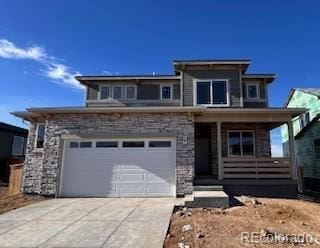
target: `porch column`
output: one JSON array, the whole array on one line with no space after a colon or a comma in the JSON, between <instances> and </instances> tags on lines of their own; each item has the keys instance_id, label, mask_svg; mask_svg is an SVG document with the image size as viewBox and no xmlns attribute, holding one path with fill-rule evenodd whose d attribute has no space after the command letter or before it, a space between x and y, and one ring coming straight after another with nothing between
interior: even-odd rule
<instances>
[{"instance_id":1,"label":"porch column","mask_svg":"<svg viewBox=\"0 0 320 248\"><path fill-rule=\"evenodd\" d=\"M291 175L293 179L297 179L297 171L295 155L295 150L294 137L294 133L292 121L291 120L287 122L288 129L289 147L289 153L291 161Z\"/></svg>"},{"instance_id":2,"label":"porch column","mask_svg":"<svg viewBox=\"0 0 320 248\"><path fill-rule=\"evenodd\" d=\"M222 162L222 147L221 130L221 122L219 121L220 122L216 122L217 130L217 150L218 166L218 179L221 180L223 179Z\"/></svg>"}]
</instances>

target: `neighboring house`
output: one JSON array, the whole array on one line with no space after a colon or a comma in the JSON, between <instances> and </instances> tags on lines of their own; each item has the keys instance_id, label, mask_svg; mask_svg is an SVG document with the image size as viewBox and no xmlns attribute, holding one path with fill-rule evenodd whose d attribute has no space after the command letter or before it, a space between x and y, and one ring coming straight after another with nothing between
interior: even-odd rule
<instances>
[{"instance_id":1,"label":"neighboring house","mask_svg":"<svg viewBox=\"0 0 320 248\"><path fill-rule=\"evenodd\" d=\"M307 109L306 112L292 119L294 129L297 163L304 167L304 177L305 187L308 189L320 191L320 123L319 119L320 115L320 88L315 89L313 88L298 88L296 89L292 89L286 102L285 106L288 108L293 108L302 107ZM282 128L282 141L285 154L288 154L288 136L286 128Z\"/></svg>"},{"instance_id":2,"label":"neighboring house","mask_svg":"<svg viewBox=\"0 0 320 248\"><path fill-rule=\"evenodd\" d=\"M16 162L23 162L24 158L26 145L26 141L28 136L28 130L18 127L4 123L0 122L0 180L5 181L3 182L8 182L9 176L9 164Z\"/></svg>"},{"instance_id":3,"label":"neighboring house","mask_svg":"<svg viewBox=\"0 0 320 248\"><path fill-rule=\"evenodd\" d=\"M291 119L302 113L304 109L269 108L268 87L275 78L275 74L245 74L251 61L247 60L181 60L173 62L174 75L77 76L77 80L86 87L86 100L84 107L32 108L13 114L31 122L24 172L23 192L64 197L80 196L119 197L134 197L181 196L192 193L195 184L223 184L228 193L240 191L244 186L253 187L264 187L265 192L271 187L277 192L294 193L296 188L293 141L291 147L293 156L284 158L271 158L270 130L288 122L292 134Z\"/></svg>"}]
</instances>

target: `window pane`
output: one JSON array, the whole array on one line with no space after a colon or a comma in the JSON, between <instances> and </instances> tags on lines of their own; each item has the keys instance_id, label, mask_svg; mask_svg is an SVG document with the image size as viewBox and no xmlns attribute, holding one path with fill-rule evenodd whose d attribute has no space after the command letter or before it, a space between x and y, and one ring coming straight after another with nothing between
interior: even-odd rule
<instances>
[{"instance_id":1,"label":"window pane","mask_svg":"<svg viewBox=\"0 0 320 248\"><path fill-rule=\"evenodd\" d=\"M91 148L92 146L92 142L80 142L80 147L83 148Z\"/></svg>"},{"instance_id":2,"label":"window pane","mask_svg":"<svg viewBox=\"0 0 320 248\"><path fill-rule=\"evenodd\" d=\"M315 157L316 159L320 159L320 139L316 139L315 141L314 139L314 147Z\"/></svg>"},{"instance_id":3,"label":"window pane","mask_svg":"<svg viewBox=\"0 0 320 248\"><path fill-rule=\"evenodd\" d=\"M24 149L24 145L25 141L24 143L25 138L21 136L14 136L13 139L11 154L15 156L23 155Z\"/></svg>"},{"instance_id":4,"label":"window pane","mask_svg":"<svg viewBox=\"0 0 320 248\"><path fill-rule=\"evenodd\" d=\"M257 98L257 86L255 85L248 85L248 98Z\"/></svg>"},{"instance_id":5,"label":"window pane","mask_svg":"<svg viewBox=\"0 0 320 248\"><path fill-rule=\"evenodd\" d=\"M162 99L171 99L171 87L169 86L162 86Z\"/></svg>"},{"instance_id":6,"label":"window pane","mask_svg":"<svg viewBox=\"0 0 320 248\"><path fill-rule=\"evenodd\" d=\"M100 95L100 99L108 99L110 96L110 87L108 86L102 86L101 88Z\"/></svg>"},{"instance_id":7,"label":"window pane","mask_svg":"<svg viewBox=\"0 0 320 248\"><path fill-rule=\"evenodd\" d=\"M72 148L79 148L79 142L70 142L69 147Z\"/></svg>"},{"instance_id":8,"label":"window pane","mask_svg":"<svg viewBox=\"0 0 320 248\"><path fill-rule=\"evenodd\" d=\"M44 141L45 131L45 124L38 124L37 133L36 149L37 148L43 148Z\"/></svg>"},{"instance_id":9,"label":"window pane","mask_svg":"<svg viewBox=\"0 0 320 248\"><path fill-rule=\"evenodd\" d=\"M105 148L118 147L118 142L114 141L99 141L101 142L96 142L96 147L99 148Z\"/></svg>"},{"instance_id":10,"label":"window pane","mask_svg":"<svg viewBox=\"0 0 320 248\"><path fill-rule=\"evenodd\" d=\"M171 142L169 141L150 141L149 143L149 147L155 148L158 147L171 147Z\"/></svg>"},{"instance_id":11,"label":"window pane","mask_svg":"<svg viewBox=\"0 0 320 248\"><path fill-rule=\"evenodd\" d=\"M254 155L254 146L253 133L251 132L242 132L242 143L243 155L246 156L250 156Z\"/></svg>"},{"instance_id":12,"label":"window pane","mask_svg":"<svg viewBox=\"0 0 320 248\"><path fill-rule=\"evenodd\" d=\"M126 98L129 99L135 99L136 97L136 87L134 86L127 86L126 89Z\"/></svg>"},{"instance_id":13,"label":"window pane","mask_svg":"<svg viewBox=\"0 0 320 248\"><path fill-rule=\"evenodd\" d=\"M224 81L214 81L213 84L213 104L227 104L227 83Z\"/></svg>"},{"instance_id":14,"label":"window pane","mask_svg":"<svg viewBox=\"0 0 320 248\"><path fill-rule=\"evenodd\" d=\"M123 143L123 147L131 148L138 147L144 147L144 141L126 141L124 142Z\"/></svg>"},{"instance_id":15,"label":"window pane","mask_svg":"<svg viewBox=\"0 0 320 248\"><path fill-rule=\"evenodd\" d=\"M236 155L240 156L241 155L240 140L240 132L229 132L228 138L229 146L229 155Z\"/></svg>"},{"instance_id":16,"label":"window pane","mask_svg":"<svg viewBox=\"0 0 320 248\"><path fill-rule=\"evenodd\" d=\"M210 82L198 82L197 85L197 104L210 104Z\"/></svg>"},{"instance_id":17,"label":"window pane","mask_svg":"<svg viewBox=\"0 0 320 248\"><path fill-rule=\"evenodd\" d=\"M113 98L116 99L122 99L122 95L123 87L121 86L114 86L113 89Z\"/></svg>"},{"instance_id":18,"label":"window pane","mask_svg":"<svg viewBox=\"0 0 320 248\"><path fill-rule=\"evenodd\" d=\"M311 113L307 112L305 114L305 123L306 125L310 123L310 114Z\"/></svg>"}]
</instances>

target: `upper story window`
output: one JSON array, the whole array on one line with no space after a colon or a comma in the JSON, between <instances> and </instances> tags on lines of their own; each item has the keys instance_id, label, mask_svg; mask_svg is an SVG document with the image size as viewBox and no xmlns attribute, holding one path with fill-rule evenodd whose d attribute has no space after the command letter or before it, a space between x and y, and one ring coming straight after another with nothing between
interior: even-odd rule
<instances>
[{"instance_id":1,"label":"upper story window","mask_svg":"<svg viewBox=\"0 0 320 248\"><path fill-rule=\"evenodd\" d=\"M104 86L100 86L100 99L109 99L111 96L111 86L102 85Z\"/></svg>"},{"instance_id":2,"label":"upper story window","mask_svg":"<svg viewBox=\"0 0 320 248\"><path fill-rule=\"evenodd\" d=\"M123 86L114 86L112 87L113 93L113 99L119 100L123 99Z\"/></svg>"},{"instance_id":3,"label":"upper story window","mask_svg":"<svg viewBox=\"0 0 320 248\"><path fill-rule=\"evenodd\" d=\"M20 136L14 136L13 139L11 153L11 155L16 156L20 156L24 154L25 152L25 141L26 139L24 137Z\"/></svg>"},{"instance_id":4,"label":"upper story window","mask_svg":"<svg viewBox=\"0 0 320 248\"><path fill-rule=\"evenodd\" d=\"M320 139L315 139L314 142L314 155L316 160L320 160Z\"/></svg>"},{"instance_id":5,"label":"upper story window","mask_svg":"<svg viewBox=\"0 0 320 248\"><path fill-rule=\"evenodd\" d=\"M248 85L247 83L247 98L250 99L255 99L259 98L259 89L258 84L253 83L249 83Z\"/></svg>"},{"instance_id":6,"label":"upper story window","mask_svg":"<svg viewBox=\"0 0 320 248\"><path fill-rule=\"evenodd\" d=\"M196 82L196 90L195 94L196 98L196 103L202 105L209 105L228 106L229 104L228 80L209 80L207 81L200 81Z\"/></svg>"},{"instance_id":7,"label":"upper story window","mask_svg":"<svg viewBox=\"0 0 320 248\"><path fill-rule=\"evenodd\" d=\"M100 88L99 99L101 100L105 100L113 98L113 99L120 100L126 99L128 100L132 100L136 99L137 95L137 89L136 85L101 85Z\"/></svg>"},{"instance_id":8,"label":"upper story window","mask_svg":"<svg viewBox=\"0 0 320 248\"><path fill-rule=\"evenodd\" d=\"M172 86L170 85L161 85L161 99L164 100L168 100L172 99Z\"/></svg>"},{"instance_id":9,"label":"upper story window","mask_svg":"<svg viewBox=\"0 0 320 248\"><path fill-rule=\"evenodd\" d=\"M131 100L137 99L136 98L137 93L136 89L136 86L134 85L128 85L124 86L126 87L126 99Z\"/></svg>"},{"instance_id":10,"label":"upper story window","mask_svg":"<svg viewBox=\"0 0 320 248\"><path fill-rule=\"evenodd\" d=\"M43 148L45 135L45 125L44 123L41 123L37 124L36 134L35 145L36 148L41 149Z\"/></svg>"},{"instance_id":11,"label":"upper story window","mask_svg":"<svg viewBox=\"0 0 320 248\"><path fill-rule=\"evenodd\" d=\"M310 120L310 114L311 113L308 112L304 113L299 116L300 128L302 129L307 125L309 124Z\"/></svg>"}]
</instances>

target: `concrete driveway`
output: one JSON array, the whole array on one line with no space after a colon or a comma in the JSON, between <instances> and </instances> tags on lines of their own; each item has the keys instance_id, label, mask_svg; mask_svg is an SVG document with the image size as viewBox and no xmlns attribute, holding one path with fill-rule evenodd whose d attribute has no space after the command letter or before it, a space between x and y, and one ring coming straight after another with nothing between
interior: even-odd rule
<instances>
[{"instance_id":1,"label":"concrete driveway","mask_svg":"<svg viewBox=\"0 0 320 248\"><path fill-rule=\"evenodd\" d=\"M84 199L54 199L41 202L9 212L0 216L0 246L3 247L162 247L169 223L174 204L174 198L154 198L150 199L132 198L90 198Z\"/></svg>"}]
</instances>

